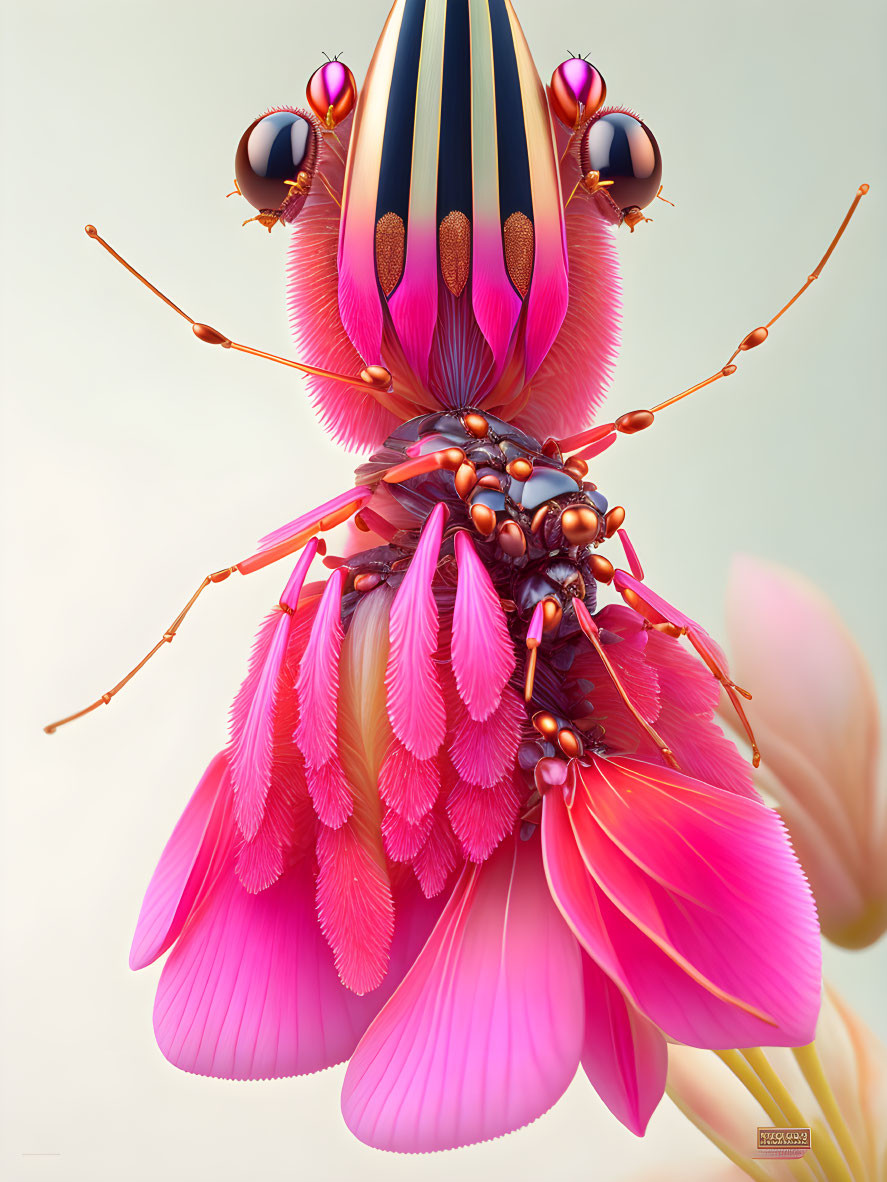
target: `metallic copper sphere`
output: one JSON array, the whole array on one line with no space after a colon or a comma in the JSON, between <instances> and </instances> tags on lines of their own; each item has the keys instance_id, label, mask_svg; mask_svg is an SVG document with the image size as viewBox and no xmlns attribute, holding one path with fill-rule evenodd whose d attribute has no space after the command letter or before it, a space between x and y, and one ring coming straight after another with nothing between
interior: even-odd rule
<instances>
[{"instance_id":1,"label":"metallic copper sphere","mask_svg":"<svg viewBox=\"0 0 887 1182\"><path fill-rule=\"evenodd\" d=\"M464 416L463 422L466 429L474 436L478 438L484 438L488 435L489 427L487 419L481 414L477 412L470 412Z\"/></svg>"},{"instance_id":2,"label":"metallic copper sphere","mask_svg":"<svg viewBox=\"0 0 887 1182\"><path fill-rule=\"evenodd\" d=\"M553 598L549 597L543 601L543 632L555 631L559 626L562 620L563 614L563 610L559 601Z\"/></svg>"},{"instance_id":3,"label":"metallic copper sphere","mask_svg":"<svg viewBox=\"0 0 887 1182\"><path fill-rule=\"evenodd\" d=\"M540 734L549 739L553 740L558 733L559 727L556 719L550 714L546 712L539 712L533 716L532 721L534 727Z\"/></svg>"},{"instance_id":4,"label":"metallic copper sphere","mask_svg":"<svg viewBox=\"0 0 887 1182\"><path fill-rule=\"evenodd\" d=\"M361 379L369 385L381 389L386 389L391 386L392 378L391 373L384 367L379 365L369 365L360 374Z\"/></svg>"},{"instance_id":5,"label":"metallic copper sphere","mask_svg":"<svg viewBox=\"0 0 887 1182\"><path fill-rule=\"evenodd\" d=\"M572 58L562 63L553 74L550 87L550 104L556 116L569 128L575 129L582 120L592 115L602 107L606 97L606 85L602 76L593 65L581 58Z\"/></svg>"},{"instance_id":6,"label":"metallic copper sphere","mask_svg":"<svg viewBox=\"0 0 887 1182\"><path fill-rule=\"evenodd\" d=\"M606 558L599 554L592 554L588 560L589 566L596 581L609 584L615 576L615 569L612 563Z\"/></svg>"},{"instance_id":7,"label":"metallic copper sphere","mask_svg":"<svg viewBox=\"0 0 887 1182\"><path fill-rule=\"evenodd\" d=\"M532 476L534 469L531 461L524 458L518 458L507 464L507 470L510 476L521 482L525 482Z\"/></svg>"},{"instance_id":8,"label":"metallic copper sphere","mask_svg":"<svg viewBox=\"0 0 887 1182\"><path fill-rule=\"evenodd\" d=\"M521 558L526 552L527 546L524 532L515 521L507 521L500 527L497 537L498 546L511 558Z\"/></svg>"},{"instance_id":9,"label":"metallic copper sphere","mask_svg":"<svg viewBox=\"0 0 887 1182\"><path fill-rule=\"evenodd\" d=\"M571 506L564 510L561 516L560 523L564 536L572 545L581 546L591 544L597 537L600 530L600 520L595 510L587 506Z\"/></svg>"},{"instance_id":10,"label":"metallic copper sphere","mask_svg":"<svg viewBox=\"0 0 887 1182\"><path fill-rule=\"evenodd\" d=\"M569 758L576 758L582 755L584 750L584 746L578 736L570 729L562 728L558 734L558 744L565 755Z\"/></svg>"},{"instance_id":11,"label":"metallic copper sphere","mask_svg":"<svg viewBox=\"0 0 887 1182\"><path fill-rule=\"evenodd\" d=\"M626 512L623 506L614 506L606 515L604 524L606 537L611 538L621 527L625 520Z\"/></svg>"},{"instance_id":12,"label":"metallic copper sphere","mask_svg":"<svg viewBox=\"0 0 887 1182\"><path fill-rule=\"evenodd\" d=\"M325 62L311 77L306 90L308 102L316 116L331 131L348 116L354 108L357 97L357 86L351 70L340 61Z\"/></svg>"},{"instance_id":13,"label":"metallic copper sphere","mask_svg":"<svg viewBox=\"0 0 887 1182\"><path fill-rule=\"evenodd\" d=\"M478 531L485 536L490 536L494 531L496 527L496 515L493 509L482 503L471 505L470 514L473 522Z\"/></svg>"}]
</instances>

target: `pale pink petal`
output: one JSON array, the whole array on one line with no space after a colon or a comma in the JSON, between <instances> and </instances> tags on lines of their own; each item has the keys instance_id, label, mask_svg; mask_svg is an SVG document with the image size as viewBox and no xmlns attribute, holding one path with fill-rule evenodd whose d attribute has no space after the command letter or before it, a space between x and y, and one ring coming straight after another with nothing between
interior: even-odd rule
<instances>
[{"instance_id":1,"label":"pale pink petal","mask_svg":"<svg viewBox=\"0 0 887 1182\"><path fill-rule=\"evenodd\" d=\"M509 776L493 787L484 788L459 780L451 790L447 798L447 810L455 835L459 839L466 858L479 863L485 861L501 842L514 829L520 805L520 799Z\"/></svg>"},{"instance_id":2,"label":"pale pink petal","mask_svg":"<svg viewBox=\"0 0 887 1182\"><path fill-rule=\"evenodd\" d=\"M380 1148L414 1153L451 1148L499 1136L532 1121L554 1104L573 1078L579 1059L583 1027L583 1003L579 949L545 889L538 842L506 842L483 867L467 867L429 940L410 972L359 1044L346 1073L342 1103L346 1124L364 1143Z\"/></svg>"},{"instance_id":3,"label":"pale pink petal","mask_svg":"<svg viewBox=\"0 0 887 1182\"><path fill-rule=\"evenodd\" d=\"M514 767L521 736L521 729L526 719L526 712L519 696L507 686L496 710L485 722L477 722L468 715L467 711L456 709L455 714L458 720L453 733L449 755L458 773L466 782L485 787L492 787L509 775Z\"/></svg>"},{"instance_id":4,"label":"pale pink petal","mask_svg":"<svg viewBox=\"0 0 887 1182\"><path fill-rule=\"evenodd\" d=\"M321 929L334 954L337 971L343 984L360 996L377 988L386 975L394 924L394 913L391 888L385 867L380 865L360 837L356 817L337 830L321 826L317 840L318 877L317 882L317 914Z\"/></svg>"},{"instance_id":5,"label":"pale pink petal","mask_svg":"<svg viewBox=\"0 0 887 1182\"><path fill-rule=\"evenodd\" d=\"M887 927L887 813L883 782L878 780L879 717L872 677L864 656L829 601L806 579L779 566L743 556L734 563L728 595L728 626L738 677L755 696L747 711L755 728L768 776L765 786L774 792L816 896L826 936L850 948L872 943Z\"/></svg>"},{"instance_id":6,"label":"pale pink petal","mask_svg":"<svg viewBox=\"0 0 887 1182\"><path fill-rule=\"evenodd\" d=\"M459 693L471 717L479 721L487 719L498 706L502 692L515 668L515 654L499 596L467 533L461 530L456 536L455 548L458 564L458 584L453 619L451 650L452 665Z\"/></svg>"},{"instance_id":7,"label":"pale pink petal","mask_svg":"<svg viewBox=\"0 0 887 1182\"><path fill-rule=\"evenodd\" d=\"M236 1079L276 1078L318 1071L348 1058L364 1029L402 976L424 942L440 908L423 900L417 891L407 891L398 900L398 928L392 951L390 979L376 992L361 999L339 984L331 953L320 932L315 915L313 879L306 864L292 869L275 885L255 896L246 892L227 866L210 896L186 928L163 969L154 1010L155 1033L162 1052L177 1067L197 1074Z\"/></svg>"},{"instance_id":8,"label":"pale pink petal","mask_svg":"<svg viewBox=\"0 0 887 1182\"><path fill-rule=\"evenodd\" d=\"M589 953L653 1022L674 1039L700 1046L800 1045L812 1039L820 997L821 961L815 911L809 891L777 815L754 800L720 790L667 769L627 759L604 760L591 755L589 767L574 763L575 793L570 805L556 789L544 797L543 831L546 867L555 897Z\"/></svg>"},{"instance_id":9,"label":"pale pink petal","mask_svg":"<svg viewBox=\"0 0 887 1182\"><path fill-rule=\"evenodd\" d=\"M447 511L443 504L438 504L429 516L407 573L395 597L390 616L390 651L386 679L388 694L388 712L395 735L419 758L429 758L437 752L445 736L446 720L444 704L437 670L433 660L438 638L438 610L432 587Z\"/></svg>"},{"instance_id":10,"label":"pale pink petal","mask_svg":"<svg viewBox=\"0 0 887 1182\"><path fill-rule=\"evenodd\" d=\"M440 789L440 769L436 758L419 759L395 737L390 745L380 773L379 792L381 799L411 824L418 822L430 811L438 796Z\"/></svg>"},{"instance_id":11,"label":"pale pink petal","mask_svg":"<svg viewBox=\"0 0 887 1182\"><path fill-rule=\"evenodd\" d=\"M129 958L130 968L137 970L151 964L175 942L190 915L211 888L230 851L234 833L232 814L232 791L227 761L221 753L212 761L193 794L165 847L150 882L140 910Z\"/></svg>"},{"instance_id":12,"label":"pale pink petal","mask_svg":"<svg viewBox=\"0 0 887 1182\"><path fill-rule=\"evenodd\" d=\"M668 1065L667 1043L662 1033L638 1011L609 977L587 954L582 953L585 996L585 1035L581 1061L585 1072L598 1094L613 1114L637 1136L643 1136L650 1118L664 1095Z\"/></svg>"}]
</instances>

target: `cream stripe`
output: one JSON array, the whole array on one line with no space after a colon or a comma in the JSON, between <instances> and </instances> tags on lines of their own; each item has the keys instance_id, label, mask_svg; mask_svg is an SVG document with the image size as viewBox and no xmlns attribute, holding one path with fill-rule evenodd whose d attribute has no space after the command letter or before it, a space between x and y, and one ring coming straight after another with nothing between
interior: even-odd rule
<instances>
[{"instance_id":1,"label":"cream stripe","mask_svg":"<svg viewBox=\"0 0 887 1182\"><path fill-rule=\"evenodd\" d=\"M357 232L369 222L370 246L371 250L388 104L398 42L407 0L396 0L387 20L368 71L352 128L344 186L345 196L343 204L343 231L340 242L340 266L344 250L352 248L352 220L358 221ZM350 217L353 194L357 219Z\"/></svg>"},{"instance_id":2,"label":"cream stripe","mask_svg":"<svg viewBox=\"0 0 887 1182\"><path fill-rule=\"evenodd\" d=\"M500 223L497 129L492 35L488 0L469 0L471 65L473 203L476 222L488 220Z\"/></svg>"},{"instance_id":3,"label":"cream stripe","mask_svg":"<svg viewBox=\"0 0 887 1182\"><path fill-rule=\"evenodd\" d=\"M427 0L425 11L420 53L413 146L409 215L409 239L414 238L414 227L417 234L430 225L436 235L437 189L447 0Z\"/></svg>"}]
</instances>

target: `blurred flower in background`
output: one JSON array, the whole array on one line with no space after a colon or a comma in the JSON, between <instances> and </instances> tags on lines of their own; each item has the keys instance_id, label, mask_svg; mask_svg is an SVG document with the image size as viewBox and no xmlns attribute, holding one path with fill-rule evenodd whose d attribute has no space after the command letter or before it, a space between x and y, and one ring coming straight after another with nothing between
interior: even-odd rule
<instances>
[{"instance_id":1,"label":"blurred flower in background","mask_svg":"<svg viewBox=\"0 0 887 1182\"><path fill-rule=\"evenodd\" d=\"M746 555L735 558L728 588L727 606L731 664L736 680L750 689L755 697L748 709L763 758L756 785L775 802L789 830L796 853L807 874L817 902L823 935L845 948L862 948L876 941L887 928L887 824L883 778L878 780L879 716L873 681L866 661L832 604L813 584L791 570Z\"/></svg>"},{"instance_id":2,"label":"blurred flower in background","mask_svg":"<svg viewBox=\"0 0 887 1182\"><path fill-rule=\"evenodd\" d=\"M784 1182L800 1179L817 1179L829 1182L876 1182L887 1175L887 1049L833 990L826 986L815 1046L795 1052L781 1047L764 1051L711 1053L675 1044L669 1048L668 1094L678 1106L734 1163L734 1167L716 1175L719 1182L746 1177ZM813 1148L802 1160L754 1159L756 1132L758 1126L811 1127Z\"/></svg>"}]
</instances>

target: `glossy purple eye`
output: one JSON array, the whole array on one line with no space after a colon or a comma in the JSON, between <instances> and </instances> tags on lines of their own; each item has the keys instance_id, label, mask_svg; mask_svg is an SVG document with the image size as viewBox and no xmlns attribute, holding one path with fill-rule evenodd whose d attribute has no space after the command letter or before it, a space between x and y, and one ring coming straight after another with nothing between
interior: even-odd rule
<instances>
[{"instance_id":1,"label":"glossy purple eye","mask_svg":"<svg viewBox=\"0 0 887 1182\"><path fill-rule=\"evenodd\" d=\"M606 84L600 72L582 57L573 57L558 66L551 79L549 97L552 109L558 118L569 128L576 128L581 121L589 117L602 107L606 97Z\"/></svg>"},{"instance_id":2,"label":"glossy purple eye","mask_svg":"<svg viewBox=\"0 0 887 1182\"><path fill-rule=\"evenodd\" d=\"M583 175L598 173L598 182L619 210L624 214L631 208L643 209L655 199L661 185L662 163L658 145L651 131L638 119L627 112L615 110L604 113L591 122L583 135L580 152L580 159Z\"/></svg>"},{"instance_id":3,"label":"glossy purple eye","mask_svg":"<svg viewBox=\"0 0 887 1182\"><path fill-rule=\"evenodd\" d=\"M312 118L306 113L295 110L278 110L265 115L252 123L240 140L235 157L235 176L241 194L260 213L258 220L269 228L278 220L293 221L307 197L315 171L319 145L319 133Z\"/></svg>"}]
</instances>

